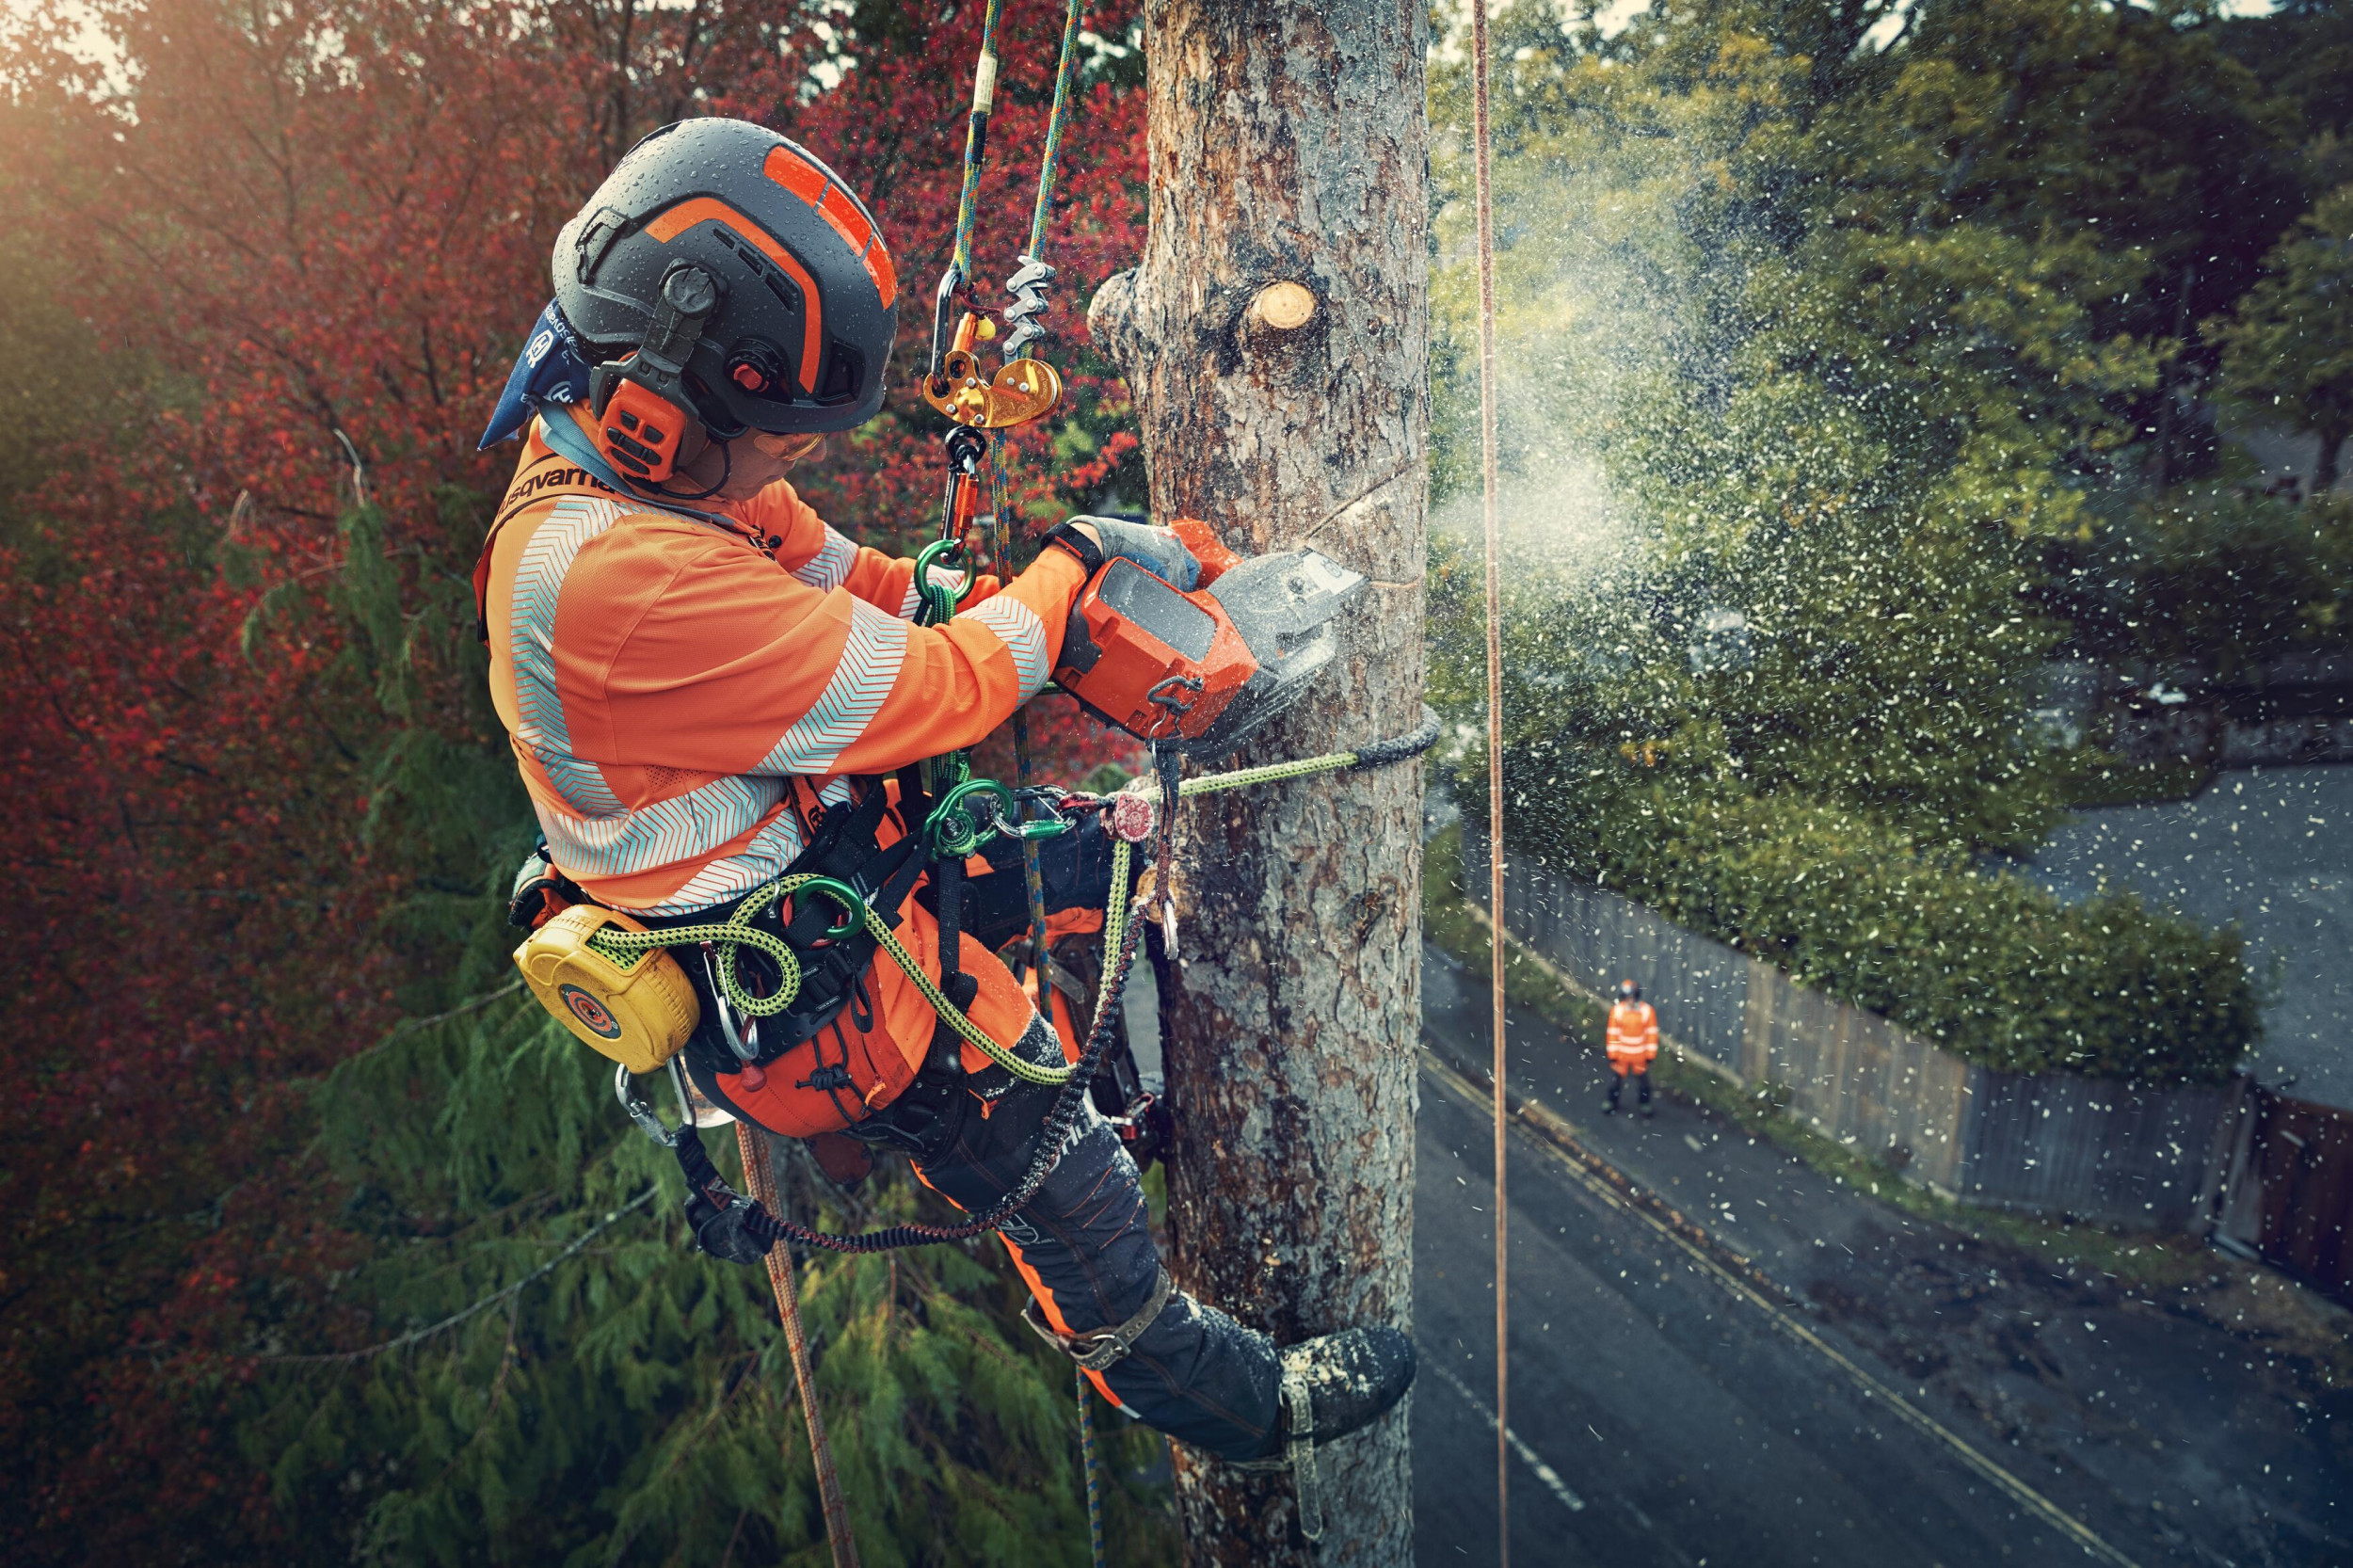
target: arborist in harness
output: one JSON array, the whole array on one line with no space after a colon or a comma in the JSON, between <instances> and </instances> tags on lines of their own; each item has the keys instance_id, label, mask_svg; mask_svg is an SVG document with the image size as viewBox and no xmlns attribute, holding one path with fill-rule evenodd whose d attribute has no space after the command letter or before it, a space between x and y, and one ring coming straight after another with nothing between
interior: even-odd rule
<instances>
[{"instance_id":1,"label":"arborist in harness","mask_svg":"<svg viewBox=\"0 0 2353 1568\"><path fill-rule=\"evenodd\" d=\"M1057 1092L1100 1043L1060 1038L991 946L1016 933L1024 891L1004 849L1039 822L1008 822L1004 788L922 767L996 730L1066 662L1117 664L1124 611L1181 640L1200 581L1220 568L1249 577L1207 537L1112 520L1069 519L1010 582L887 556L833 529L798 497L786 473L825 433L851 430L878 412L897 324L895 265L867 208L824 164L785 137L743 120L703 118L658 130L630 152L555 243L553 289L484 440L525 439L475 574L493 695L546 841L519 882L519 920L537 928L517 955L535 991L576 1035L616 1059L623 1103L681 1153L697 1241L714 1255L750 1263L781 1236L811 1237L729 1192L687 1125L669 1132L633 1097L633 1075L666 1072L725 1116L843 1149L903 1151L922 1181L967 1213L991 1221L1032 1294L1032 1325L1079 1362L1105 1398L1176 1439L1234 1462L1264 1461L1357 1429L1395 1404L1414 1374L1411 1340L1390 1326L1358 1327L1284 1347L1176 1288L1151 1240L1137 1164L1087 1095ZM1166 792L1090 799L1043 856L1048 913L1098 920L1113 883L1104 984L1134 954L1124 896L1129 848L1165 828ZM1218 689L1207 634L1188 665L1151 686L1144 711ZM859 1250L962 1233L904 1226L873 1239L817 1238ZM1279 678L1280 652L1269 642L1248 680ZM1089 698L1105 711L1125 700L1107 684Z\"/></svg>"}]
</instances>

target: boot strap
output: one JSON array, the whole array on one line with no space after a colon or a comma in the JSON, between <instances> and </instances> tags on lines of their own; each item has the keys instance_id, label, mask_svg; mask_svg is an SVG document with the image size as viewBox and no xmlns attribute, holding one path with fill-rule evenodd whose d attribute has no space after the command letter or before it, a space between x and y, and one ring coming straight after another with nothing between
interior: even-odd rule
<instances>
[{"instance_id":1,"label":"boot strap","mask_svg":"<svg viewBox=\"0 0 2353 1568\"><path fill-rule=\"evenodd\" d=\"M1071 1335L1057 1333L1043 1319L1034 1297L1022 1307L1022 1318L1040 1336L1070 1357L1080 1368L1090 1371L1104 1371L1129 1354L1134 1342L1149 1328L1176 1291L1173 1277L1163 1265L1159 1271L1154 1289L1139 1311L1117 1327Z\"/></svg>"},{"instance_id":2,"label":"boot strap","mask_svg":"<svg viewBox=\"0 0 2353 1568\"><path fill-rule=\"evenodd\" d=\"M1288 1370L1281 1379L1280 1395L1288 1417L1282 1452L1279 1456L1255 1460L1227 1460L1224 1462L1241 1470L1265 1472L1289 1472L1293 1478L1301 1533L1309 1544L1320 1543L1323 1533L1323 1518L1310 1391L1304 1376Z\"/></svg>"}]
</instances>

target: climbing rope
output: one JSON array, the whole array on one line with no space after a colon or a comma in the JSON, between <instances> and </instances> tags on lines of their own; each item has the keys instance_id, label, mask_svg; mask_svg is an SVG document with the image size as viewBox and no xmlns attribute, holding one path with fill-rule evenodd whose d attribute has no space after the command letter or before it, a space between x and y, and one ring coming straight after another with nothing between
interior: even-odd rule
<instances>
[{"instance_id":1,"label":"climbing rope","mask_svg":"<svg viewBox=\"0 0 2353 1568\"><path fill-rule=\"evenodd\" d=\"M1077 48L1083 0L1068 0L1057 72L1055 89L1045 136L1038 185L1025 261L1044 261L1044 242L1050 211L1052 191L1057 180L1060 146L1066 123L1071 87L1076 74Z\"/></svg>"},{"instance_id":2,"label":"climbing rope","mask_svg":"<svg viewBox=\"0 0 2353 1568\"><path fill-rule=\"evenodd\" d=\"M996 38L1003 0L986 0L968 123L968 137L963 182L953 238L952 265L961 281L971 277L971 235L977 218L978 194L999 70Z\"/></svg>"},{"instance_id":3,"label":"climbing rope","mask_svg":"<svg viewBox=\"0 0 2353 1568\"><path fill-rule=\"evenodd\" d=\"M1092 1407L1092 1390L1084 1368L1074 1368L1080 1429L1084 1494L1092 1560L1098 1568L1106 1562L1101 1500L1098 1484L1098 1466Z\"/></svg>"},{"instance_id":4,"label":"climbing rope","mask_svg":"<svg viewBox=\"0 0 2353 1568\"><path fill-rule=\"evenodd\" d=\"M1472 0L1475 183L1480 312L1480 358L1489 793L1489 844L1494 1120L1493 1129L1497 1467L1497 1476L1500 1568L1509 1568L1509 1338L1506 1076L1506 967L1504 906L1504 844L1500 631L1498 611L1501 525L1498 509L1497 349L1489 108L1490 49L1486 0Z\"/></svg>"},{"instance_id":5,"label":"climbing rope","mask_svg":"<svg viewBox=\"0 0 2353 1568\"><path fill-rule=\"evenodd\" d=\"M799 1306L789 1248L771 1248L765 1258L811 1446L822 1511L835 1568L858 1568L859 1560L815 1390L812 1365ZM753 1200L773 1208L778 1205L767 1134L753 1131L745 1123L736 1123L739 1150L747 1188Z\"/></svg>"}]
</instances>

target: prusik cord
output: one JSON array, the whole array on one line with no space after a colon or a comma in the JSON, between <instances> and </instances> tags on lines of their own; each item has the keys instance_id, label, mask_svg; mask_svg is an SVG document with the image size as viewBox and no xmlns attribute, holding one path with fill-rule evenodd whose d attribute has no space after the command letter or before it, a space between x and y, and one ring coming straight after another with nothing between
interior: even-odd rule
<instances>
[{"instance_id":1,"label":"prusik cord","mask_svg":"<svg viewBox=\"0 0 2353 1568\"><path fill-rule=\"evenodd\" d=\"M1497 398L1489 98L1490 47L1486 0L1472 0L1475 183L1480 315L1480 363L1489 790L1489 905L1491 913L1492 1029L1493 1036L1497 1480L1500 1568L1509 1568L1511 1541L1509 1509L1509 1344L1507 1148L1506 978L1501 672L1498 597L1501 528L1497 501Z\"/></svg>"}]
</instances>

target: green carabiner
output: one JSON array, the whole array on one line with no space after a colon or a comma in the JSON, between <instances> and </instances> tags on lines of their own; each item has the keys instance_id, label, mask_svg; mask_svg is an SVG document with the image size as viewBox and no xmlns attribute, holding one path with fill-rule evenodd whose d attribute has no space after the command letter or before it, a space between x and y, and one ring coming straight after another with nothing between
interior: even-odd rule
<instances>
[{"instance_id":1,"label":"green carabiner","mask_svg":"<svg viewBox=\"0 0 2353 1568\"><path fill-rule=\"evenodd\" d=\"M952 585L933 583L930 568L946 557L960 552L961 540L951 538L936 540L922 548L915 559L914 583L924 610L923 624L943 625L952 619L958 605L974 591L975 580L971 573L964 571L961 584Z\"/></svg>"},{"instance_id":2,"label":"green carabiner","mask_svg":"<svg viewBox=\"0 0 2353 1568\"><path fill-rule=\"evenodd\" d=\"M865 926L869 917L868 906L862 895L854 887L831 877L812 876L792 888L790 896L795 897L814 893L829 898L844 910L844 920L828 927L823 936L829 940L840 940Z\"/></svg>"},{"instance_id":3,"label":"green carabiner","mask_svg":"<svg viewBox=\"0 0 2353 1568\"><path fill-rule=\"evenodd\" d=\"M1015 809L1015 798L1010 788L999 781L987 778L970 778L948 791L925 823L925 829L934 858L961 858L974 853L994 828L968 809L965 803L976 794L993 797L1005 813Z\"/></svg>"},{"instance_id":4,"label":"green carabiner","mask_svg":"<svg viewBox=\"0 0 2353 1568\"><path fill-rule=\"evenodd\" d=\"M1020 820L1009 823L1000 819L996 824L997 830L1020 841L1034 842L1055 839L1072 830L1078 824L1074 820L1058 814L1050 814L1043 818Z\"/></svg>"}]
</instances>

